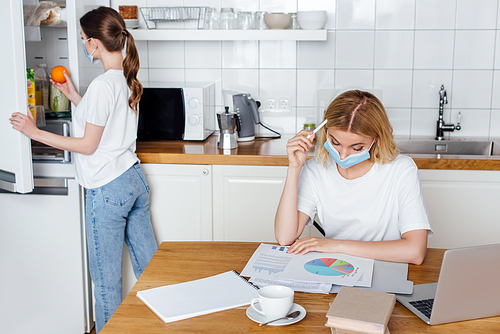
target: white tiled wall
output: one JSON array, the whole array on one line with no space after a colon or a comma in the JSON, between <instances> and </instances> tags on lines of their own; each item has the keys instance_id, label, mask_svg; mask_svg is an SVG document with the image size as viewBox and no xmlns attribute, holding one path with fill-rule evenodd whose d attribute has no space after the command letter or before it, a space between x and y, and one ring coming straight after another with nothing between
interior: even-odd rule
<instances>
[{"instance_id":1,"label":"white tiled wall","mask_svg":"<svg viewBox=\"0 0 500 334\"><path fill-rule=\"evenodd\" d=\"M364 89L378 88L383 90L383 101L396 134L403 136L434 136L438 112L440 86L444 84L449 100L444 113L446 122L456 122L458 111L462 116L462 131L447 134L453 137L500 137L500 43L499 0L181 0L171 1L149 0L111 0L112 6L117 9L119 4L132 3L140 6L190 6L233 7L238 10L290 11L323 9L328 11L328 38L326 42L253 41L195 42L138 42L141 63L140 80L201 81L212 80L218 83L217 112L224 110L221 89L232 88L247 91L257 98L290 96L292 100L292 111L284 113L261 113L263 122L274 129L287 133L295 133L306 122L318 122L322 113L317 90L330 90L357 87Z\"/></svg>"}]
</instances>

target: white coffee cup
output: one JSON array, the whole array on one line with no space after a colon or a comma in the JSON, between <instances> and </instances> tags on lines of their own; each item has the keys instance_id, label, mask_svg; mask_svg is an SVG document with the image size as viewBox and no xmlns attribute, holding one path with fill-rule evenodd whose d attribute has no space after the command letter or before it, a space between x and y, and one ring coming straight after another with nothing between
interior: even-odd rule
<instances>
[{"instance_id":1,"label":"white coffee cup","mask_svg":"<svg viewBox=\"0 0 500 334\"><path fill-rule=\"evenodd\" d=\"M284 317L289 313L293 305L294 292L291 288L283 286L273 285L261 288L258 290L259 298L252 299L251 306L255 311L263 315L268 319L271 320ZM255 307L255 302L259 302L260 310Z\"/></svg>"}]
</instances>

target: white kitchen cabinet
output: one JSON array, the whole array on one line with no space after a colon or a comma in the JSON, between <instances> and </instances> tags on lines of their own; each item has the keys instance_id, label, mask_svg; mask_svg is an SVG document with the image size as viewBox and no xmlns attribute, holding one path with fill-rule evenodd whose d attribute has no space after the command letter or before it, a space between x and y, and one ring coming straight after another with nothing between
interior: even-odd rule
<instances>
[{"instance_id":1,"label":"white kitchen cabinet","mask_svg":"<svg viewBox=\"0 0 500 334\"><path fill-rule=\"evenodd\" d=\"M158 244L164 241L191 241L212 240L212 167L207 165L141 164L150 187L150 194L151 202L150 206L152 223Z\"/></svg>"},{"instance_id":2,"label":"white kitchen cabinet","mask_svg":"<svg viewBox=\"0 0 500 334\"><path fill-rule=\"evenodd\" d=\"M446 170L419 170L425 200L434 234L429 240L428 247L443 248L449 248L473 246L496 243L500 243L500 217L499 213L500 197L500 171Z\"/></svg>"},{"instance_id":3,"label":"white kitchen cabinet","mask_svg":"<svg viewBox=\"0 0 500 334\"><path fill-rule=\"evenodd\" d=\"M213 197L214 201L213 212L213 221L214 241L241 241L276 242L274 231L274 219L285 182L287 167L277 166L243 166L213 165ZM312 227L306 227L302 237L310 236Z\"/></svg>"},{"instance_id":4,"label":"white kitchen cabinet","mask_svg":"<svg viewBox=\"0 0 500 334\"><path fill-rule=\"evenodd\" d=\"M212 241L212 167L208 165L185 165L163 164L141 164L150 187L150 202L151 220L158 245L163 241ZM126 296L136 281L129 258L128 251L125 246L124 252L123 287L123 296Z\"/></svg>"},{"instance_id":5,"label":"white kitchen cabinet","mask_svg":"<svg viewBox=\"0 0 500 334\"><path fill-rule=\"evenodd\" d=\"M274 219L285 181L287 167L261 166L236 166L214 165L213 169L214 227L214 240L221 241L251 241L276 242L274 234Z\"/></svg>"}]
</instances>

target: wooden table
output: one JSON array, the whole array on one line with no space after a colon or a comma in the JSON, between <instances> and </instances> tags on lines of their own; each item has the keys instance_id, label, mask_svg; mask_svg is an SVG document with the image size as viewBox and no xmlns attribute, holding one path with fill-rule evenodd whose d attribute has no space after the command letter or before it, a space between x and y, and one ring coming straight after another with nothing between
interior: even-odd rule
<instances>
[{"instance_id":1,"label":"wooden table","mask_svg":"<svg viewBox=\"0 0 500 334\"><path fill-rule=\"evenodd\" d=\"M231 270L241 271L259 244L246 242L163 242L150 263L131 291L103 329L101 334L118 333L149 333L242 333L255 332L278 333L330 333L330 328L325 326L327 310L335 295L305 293L297 292L294 301L306 309L307 315L301 322L287 326L266 326L260 327L246 316L246 306L165 324L136 297L136 291L203 278ZM429 326L397 302L389 322L389 329L392 334L403 333L500 333L500 317L496 317L434 326ZM417 284L437 282L444 250L440 249L429 249L424 263L420 266L410 265L408 279Z\"/></svg>"}]
</instances>

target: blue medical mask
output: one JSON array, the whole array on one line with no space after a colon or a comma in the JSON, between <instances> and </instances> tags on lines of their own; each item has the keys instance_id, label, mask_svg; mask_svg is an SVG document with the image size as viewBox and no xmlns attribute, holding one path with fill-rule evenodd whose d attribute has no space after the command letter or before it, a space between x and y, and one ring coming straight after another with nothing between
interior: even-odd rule
<instances>
[{"instance_id":1,"label":"blue medical mask","mask_svg":"<svg viewBox=\"0 0 500 334\"><path fill-rule=\"evenodd\" d=\"M97 64L101 61L98 59L94 59L93 55L97 48L94 49L91 54L88 54L84 44L92 38L88 38L87 40L82 40L82 43L84 51L85 56L87 57L92 64Z\"/></svg>"},{"instance_id":2,"label":"blue medical mask","mask_svg":"<svg viewBox=\"0 0 500 334\"><path fill-rule=\"evenodd\" d=\"M333 145L331 143L329 139L327 139L324 145L325 148L333 159L341 168L346 169L352 166L369 159L370 157L369 151L375 141L375 138L372 142L369 148L359 153L352 154L343 159L340 158L340 155Z\"/></svg>"}]
</instances>

